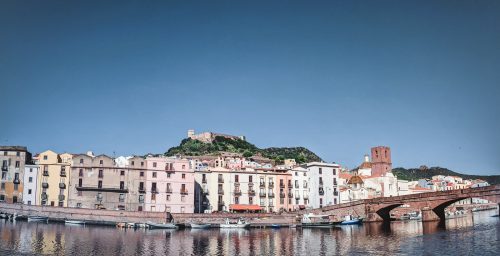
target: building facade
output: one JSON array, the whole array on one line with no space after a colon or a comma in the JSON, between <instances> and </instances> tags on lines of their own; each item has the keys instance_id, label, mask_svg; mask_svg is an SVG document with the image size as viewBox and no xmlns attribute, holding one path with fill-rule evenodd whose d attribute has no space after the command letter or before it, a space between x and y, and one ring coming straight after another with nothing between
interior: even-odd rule
<instances>
[{"instance_id":1,"label":"building facade","mask_svg":"<svg viewBox=\"0 0 500 256\"><path fill-rule=\"evenodd\" d=\"M309 185L308 187L309 180L309 176L306 168L300 167L296 167L290 171L292 178L293 187L294 195L294 208L297 210L304 209L308 206L309 202Z\"/></svg>"},{"instance_id":2,"label":"building facade","mask_svg":"<svg viewBox=\"0 0 500 256\"><path fill-rule=\"evenodd\" d=\"M190 164L187 159L183 159L163 157L146 157L147 170L146 177L146 198L145 203L146 211L159 212L182 213L194 213L194 195L195 191L194 180L194 170L190 168Z\"/></svg>"},{"instance_id":3,"label":"building facade","mask_svg":"<svg viewBox=\"0 0 500 256\"><path fill-rule=\"evenodd\" d=\"M31 156L26 147L18 146L0 146L0 159L1 169L0 192L0 201L4 201L10 203L19 203L23 202L23 176L25 168L25 163L30 160Z\"/></svg>"},{"instance_id":4,"label":"building facade","mask_svg":"<svg viewBox=\"0 0 500 256\"><path fill-rule=\"evenodd\" d=\"M309 178L309 183L310 187L309 192L309 207L316 208L320 208L324 206L333 205L340 203L339 196L339 177L340 167L338 164L334 164L319 162L312 162L306 164L306 169L308 170Z\"/></svg>"},{"instance_id":5,"label":"building facade","mask_svg":"<svg viewBox=\"0 0 500 256\"><path fill-rule=\"evenodd\" d=\"M39 154L38 159L39 165L39 169L37 181L38 185L37 194L37 201L39 201L40 205L53 206L66 207L68 200L69 174L71 166L72 155L67 153L59 154L51 150L47 150Z\"/></svg>"},{"instance_id":6,"label":"building facade","mask_svg":"<svg viewBox=\"0 0 500 256\"><path fill-rule=\"evenodd\" d=\"M29 205L39 205L40 203L39 201L40 199L38 190L40 189L38 181L39 173L39 165L35 164L26 164L25 167L23 183L24 184L23 197L23 203Z\"/></svg>"}]
</instances>

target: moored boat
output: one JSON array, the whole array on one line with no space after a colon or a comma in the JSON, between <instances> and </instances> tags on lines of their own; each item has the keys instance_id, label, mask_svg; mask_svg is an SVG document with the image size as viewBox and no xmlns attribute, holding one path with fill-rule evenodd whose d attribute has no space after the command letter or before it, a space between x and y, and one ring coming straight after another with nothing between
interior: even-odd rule
<instances>
[{"instance_id":1,"label":"moored boat","mask_svg":"<svg viewBox=\"0 0 500 256\"><path fill-rule=\"evenodd\" d=\"M316 215L312 213L308 213L310 214L304 214L302 218L301 223L302 228L329 228L333 227L335 223L329 220L329 217L326 215Z\"/></svg>"},{"instance_id":2,"label":"moored boat","mask_svg":"<svg viewBox=\"0 0 500 256\"><path fill-rule=\"evenodd\" d=\"M341 222L341 225L355 225L360 224L362 223L362 219L355 217L352 216L352 215L348 215L344 217L344 221Z\"/></svg>"},{"instance_id":3,"label":"moored boat","mask_svg":"<svg viewBox=\"0 0 500 256\"><path fill-rule=\"evenodd\" d=\"M65 220L65 224L68 225L85 225L85 221L79 220Z\"/></svg>"},{"instance_id":4,"label":"moored boat","mask_svg":"<svg viewBox=\"0 0 500 256\"><path fill-rule=\"evenodd\" d=\"M225 223L221 224L220 223L220 228L246 228L250 227L250 223L248 223L240 218L236 223L231 223L227 217Z\"/></svg>"},{"instance_id":5,"label":"moored boat","mask_svg":"<svg viewBox=\"0 0 500 256\"><path fill-rule=\"evenodd\" d=\"M8 218L7 214L3 213L0 213L0 219L7 219Z\"/></svg>"},{"instance_id":6,"label":"moored boat","mask_svg":"<svg viewBox=\"0 0 500 256\"><path fill-rule=\"evenodd\" d=\"M281 226L280 224L271 224L270 227L274 229L278 229L282 227Z\"/></svg>"},{"instance_id":7,"label":"moored boat","mask_svg":"<svg viewBox=\"0 0 500 256\"><path fill-rule=\"evenodd\" d=\"M42 216L29 216L28 218L28 222L48 222L48 217Z\"/></svg>"},{"instance_id":8,"label":"moored boat","mask_svg":"<svg viewBox=\"0 0 500 256\"><path fill-rule=\"evenodd\" d=\"M158 223L148 222L147 224L150 229L177 229L178 227L173 223Z\"/></svg>"},{"instance_id":9,"label":"moored boat","mask_svg":"<svg viewBox=\"0 0 500 256\"><path fill-rule=\"evenodd\" d=\"M207 223L191 223L190 226L192 229L207 229L211 227L211 224Z\"/></svg>"}]
</instances>

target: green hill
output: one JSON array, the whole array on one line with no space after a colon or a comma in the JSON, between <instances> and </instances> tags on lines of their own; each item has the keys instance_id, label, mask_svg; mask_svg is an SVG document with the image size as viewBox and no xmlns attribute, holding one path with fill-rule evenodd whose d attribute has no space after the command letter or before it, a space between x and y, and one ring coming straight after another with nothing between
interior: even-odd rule
<instances>
[{"instance_id":1,"label":"green hill","mask_svg":"<svg viewBox=\"0 0 500 256\"><path fill-rule=\"evenodd\" d=\"M413 168L407 169L399 167L400 168L395 168L391 171L400 179L406 180L431 179L432 176L438 175L453 176L459 176L465 179L479 179L484 180L493 185L496 184L500 184L500 175L483 176L479 175L473 175L461 174L442 167L418 168Z\"/></svg>"},{"instance_id":2,"label":"green hill","mask_svg":"<svg viewBox=\"0 0 500 256\"><path fill-rule=\"evenodd\" d=\"M180 145L169 149L164 155L168 156L179 155L191 156L212 155L217 155L223 152L228 152L241 154L241 156L248 157L258 155L272 159L278 164L282 164L284 159L293 158L299 163L302 163L314 161L321 161L321 158L311 151L303 147L274 147L261 149L246 141L238 139L231 139L219 136L217 136L212 143L206 143L188 138L181 141Z\"/></svg>"}]
</instances>

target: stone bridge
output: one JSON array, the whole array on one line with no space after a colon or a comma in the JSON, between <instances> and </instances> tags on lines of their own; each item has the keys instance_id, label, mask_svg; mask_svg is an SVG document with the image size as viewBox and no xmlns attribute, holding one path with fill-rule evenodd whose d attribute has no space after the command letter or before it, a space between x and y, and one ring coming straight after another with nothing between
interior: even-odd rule
<instances>
[{"instance_id":1,"label":"stone bridge","mask_svg":"<svg viewBox=\"0 0 500 256\"><path fill-rule=\"evenodd\" d=\"M479 198L489 200L490 202L500 204L500 185L465 189L423 193L392 197L385 197L355 201L355 202L341 204L329 206L317 209L300 211L304 213L312 212L318 214L330 215L332 220L341 221L343 216L350 214L363 217L366 222L386 221L390 221L390 211L402 205L407 205L411 208L418 209L422 212L422 221L433 221L445 219L445 208L458 201L469 198Z\"/></svg>"}]
</instances>

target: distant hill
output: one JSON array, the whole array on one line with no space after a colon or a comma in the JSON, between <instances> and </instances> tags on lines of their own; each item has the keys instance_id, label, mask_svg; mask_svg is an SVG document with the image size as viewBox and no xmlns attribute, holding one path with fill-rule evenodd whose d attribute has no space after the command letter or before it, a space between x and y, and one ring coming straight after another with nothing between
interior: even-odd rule
<instances>
[{"instance_id":1,"label":"distant hill","mask_svg":"<svg viewBox=\"0 0 500 256\"><path fill-rule=\"evenodd\" d=\"M293 158L299 163L318 161L323 160L313 152L303 147L274 147L261 149L246 141L239 139L233 139L217 136L211 144L188 138L181 141L180 145L169 149L164 155L168 156L179 155L193 156L210 155L217 155L223 152L237 153L244 157L250 157L256 155L260 155L272 159L278 164L282 164L284 159Z\"/></svg>"},{"instance_id":2,"label":"distant hill","mask_svg":"<svg viewBox=\"0 0 500 256\"><path fill-rule=\"evenodd\" d=\"M484 180L493 185L500 184L500 175L483 176L479 175L473 175L461 174L450 170L446 168L439 167L421 168L415 168L407 169L399 167L400 168L395 168L391 171L400 179L405 180L410 180L429 179L433 176L437 175L454 176L459 176L465 179L479 179Z\"/></svg>"}]
</instances>

